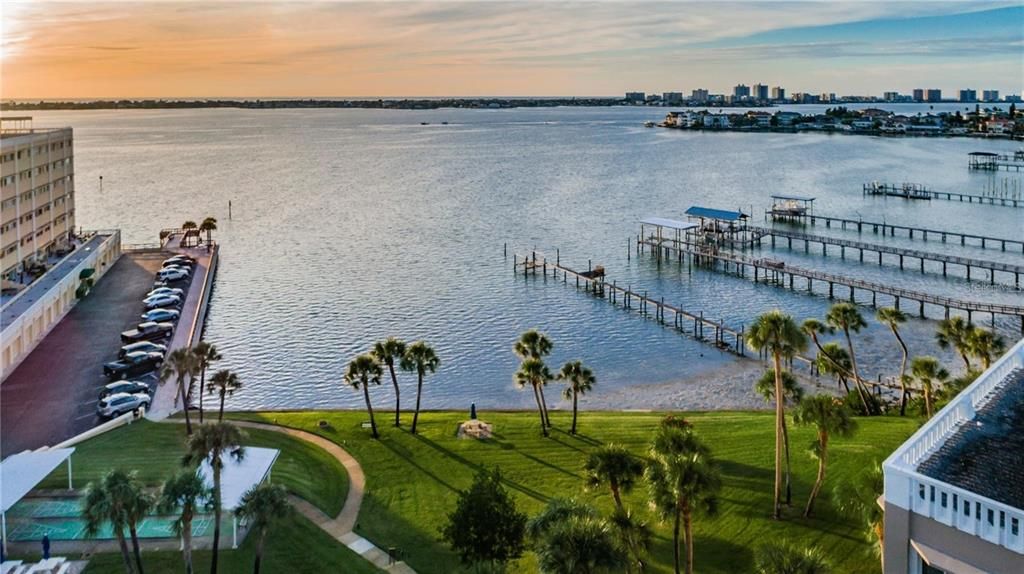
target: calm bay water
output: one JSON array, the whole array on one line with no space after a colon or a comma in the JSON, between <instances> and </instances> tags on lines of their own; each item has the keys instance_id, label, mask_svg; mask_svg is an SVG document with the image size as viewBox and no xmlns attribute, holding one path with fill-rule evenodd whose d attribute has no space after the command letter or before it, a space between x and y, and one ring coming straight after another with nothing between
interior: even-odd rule
<instances>
[{"instance_id":1,"label":"calm bay water","mask_svg":"<svg viewBox=\"0 0 1024 574\"><path fill-rule=\"evenodd\" d=\"M819 213L1010 237L1024 237L1024 210L941 201L917 202L861 197L861 185L866 181L921 182L934 189L978 193L986 186L1021 179L1013 173L984 174L967 171L967 151L1012 152L1020 144L959 139L894 139L818 134L686 133L640 126L664 114L653 109L556 109L397 111L343 110L182 110L35 113L37 126L72 125L75 131L78 224L88 228L122 227L127 243L155 242L158 229L212 214L219 219L222 256L206 336L224 352L223 366L238 370L246 387L229 401L232 408L360 407L361 395L341 384L346 361L387 335L431 341L442 358L442 370L428 381L425 407L528 407L533 397L514 388L511 377L517 363L509 348L520 331L534 326L543 329L556 341L553 364L579 357L596 369L600 382L591 404L614 408L601 394L634 386L642 406L686 408L685 399L641 398L650 385L678 381L682 389L694 378L735 359L558 283L512 276L511 253L560 250L562 262L584 268L589 260L605 266L611 277L739 326L770 307L782 307L799 318L824 315L829 300L716 274L627 257L627 244L643 216L679 217L692 204L754 212L758 224L771 192L815 194ZM804 265L937 293L1023 304L1022 291L865 263L805 253L765 249L763 254ZM867 374L890 373L899 356L890 333L873 323L856 341ZM895 238L894 244L1024 265L1022 254ZM914 320L905 328L913 353L939 353L931 342L935 321ZM387 383L374 398L379 404L391 401ZM1018 328L1006 321L998 325L1012 339ZM818 226L813 232L856 236ZM227 200L233 201L233 219L228 221Z\"/></svg>"}]
</instances>

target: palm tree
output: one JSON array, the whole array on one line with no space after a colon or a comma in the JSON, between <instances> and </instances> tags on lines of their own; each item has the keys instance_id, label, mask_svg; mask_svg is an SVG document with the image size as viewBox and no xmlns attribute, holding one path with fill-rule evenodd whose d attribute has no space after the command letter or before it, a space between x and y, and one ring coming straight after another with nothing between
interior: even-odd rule
<instances>
[{"instance_id":1,"label":"palm tree","mask_svg":"<svg viewBox=\"0 0 1024 574\"><path fill-rule=\"evenodd\" d=\"M567 386L563 393L563 398L572 401L573 411L573 416L570 434L576 435L578 404L578 396L583 395L592 390L593 386L596 382L596 378L590 369L584 366L581 361L574 361L565 363L556 378L567 382Z\"/></svg>"},{"instance_id":2,"label":"palm tree","mask_svg":"<svg viewBox=\"0 0 1024 574\"><path fill-rule=\"evenodd\" d=\"M390 337L385 340L375 343L371 353L378 362L387 367L393 384L396 399L395 418L394 427L400 427L400 392L395 371L395 359L401 360L404 356L406 351L406 344L402 341L394 337Z\"/></svg>"},{"instance_id":3,"label":"palm tree","mask_svg":"<svg viewBox=\"0 0 1024 574\"><path fill-rule=\"evenodd\" d=\"M207 385L206 391L210 393L218 393L219 399L218 422L223 421L223 417L225 401L225 396L233 396L233 393L242 388L242 384L236 373L225 369L218 371L212 375Z\"/></svg>"},{"instance_id":4,"label":"palm tree","mask_svg":"<svg viewBox=\"0 0 1024 574\"><path fill-rule=\"evenodd\" d=\"M422 340L409 345L401 359L400 368L406 371L415 371L417 375L417 391L416 404L411 432L416 434L424 377L426 373L435 373L441 362L432 347Z\"/></svg>"},{"instance_id":5,"label":"palm tree","mask_svg":"<svg viewBox=\"0 0 1024 574\"><path fill-rule=\"evenodd\" d=\"M876 461L869 469L847 481L839 482L834 490L833 495L835 507L841 514L861 522L865 528L865 538L874 544L875 551L880 558L883 554L884 542L884 511L877 501L884 491L884 479L881 467Z\"/></svg>"},{"instance_id":6,"label":"palm tree","mask_svg":"<svg viewBox=\"0 0 1024 574\"><path fill-rule=\"evenodd\" d=\"M207 244L208 246L212 244L212 231L217 230L217 222L216 218L212 217L206 217L200 224L198 228L199 232L205 232L207 236Z\"/></svg>"},{"instance_id":7,"label":"palm tree","mask_svg":"<svg viewBox=\"0 0 1024 574\"><path fill-rule=\"evenodd\" d=\"M197 363L200 375L199 412L199 421L201 425L204 421L204 410L203 399L204 395L207 391L205 375L207 370L211 367L213 363L223 358L214 345L205 341L201 341L192 349L192 353Z\"/></svg>"},{"instance_id":8,"label":"palm tree","mask_svg":"<svg viewBox=\"0 0 1024 574\"><path fill-rule=\"evenodd\" d=\"M154 500L145 490L135 471L128 473L128 481L121 486L125 489L123 496L125 503L126 516L138 573L143 574L144 571L138 534L138 526L145 518L154 505Z\"/></svg>"},{"instance_id":9,"label":"palm tree","mask_svg":"<svg viewBox=\"0 0 1024 574\"><path fill-rule=\"evenodd\" d=\"M612 528L605 521L593 516L583 516L570 518L558 524L546 534L536 549L541 571L547 574L593 574L613 571L628 563L624 549L619 545Z\"/></svg>"},{"instance_id":10,"label":"palm tree","mask_svg":"<svg viewBox=\"0 0 1024 574\"><path fill-rule=\"evenodd\" d=\"M837 389L842 386L847 394L850 392L848 380L851 375L852 369L849 354L846 349L835 342L828 342L821 347L816 358L816 365L821 373L835 377L837 384Z\"/></svg>"},{"instance_id":11,"label":"palm tree","mask_svg":"<svg viewBox=\"0 0 1024 574\"><path fill-rule=\"evenodd\" d=\"M933 414L933 398L936 384L943 385L949 378L949 373L946 369L942 367L937 358L930 356L920 356L914 358L911 362L911 373L914 379L920 383L922 389L925 402L926 417L931 418Z\"/></svg>"},{"instance_id":12,"label":"palm tree","mask_svg":"<svg viewBox=\"0 0 1024 574\"><path fill-rule=\"evenodd\" d=\"M971 349L969 339L974 326L964 318L955 316L951 318L940 320L936 334L936 340L941 349L946 349L953 348L961 357L965 365L966 370L971 370L971 364L969 358Z\"/></svg>"},{"instance_id":13,"label":"palm tree","mask_svg":"<svg viewBox=\"0 0 1024 574\"><path fill-rule=\"evenodd\" d=\"M686 555L685 574L693 574L693 547L692 520L696 512L715 513L717 508L717 493L721 486L720 473L710 451L692 431L673 426L661 425L651 446L645 474L649 484L651 504L664 520L673 519L674 570L676 574L680 574L680 521L683 525Z\"/></svg>"},{"instance_id":14,"label":"palm tree","mask_svg":"<svg viewBox=\"0 0 1024 574\"><path fill-rule=\"evenodd\" d=\"M1003 354L1006 349L1005 341L1003 337L990 330L979 327L974 327L968 335L968 347L970 354L977 358L981 361L984 371L989 368L994 358Z\"/></svg>"},{"instance_id":15,"label":"palm tree","mask_svg":"<svg viewBox=\"0 0 1024 574\"><path fill-rule=\"evenodd\" d=\"M235 511L237 517L250 523L250 527L257 533L253 573L259 574L266 539L271 525L276 521L289 515L292 509L287 499L287 490L281 485L264 482L253 487L242 496L241 503Z\"/></svg>"},{"instance_id":16,"label":"palm tree","mask_svg":"<svg viewBox=\"0 0 1024 574\"><path fill-rule=\"evenodd\" d=\"M781 518L782 460L784 444L783 429L785 423L784 406L785 395L782 376L782 358L791 358L807 347L807 337L789 315L776 309L758 316L747 335L747 342L750 347L759 350L764 349L772 355L775 380L775 401L776 405L775 476L773 507L773 518Z\"/></svg>"},{"instance_id":17,"label":"palm tree","mask_svg":"<svg viewBox=\"0 0 1024 574\"><path fill-rule=\"evenodd\" d=\"M182 347L171 352L162 365L158 376L161 383L174 378L185 415L186 429L188 435L192 435L192 429L188 405L188 395L185 382L186 378L192 376L196 369L196 360L188 348Z\"/></svg>"},{"instance_id":18,"label":"palm tree","mask_svg":"<svg viewBox=\"0 0 1024 574\"><path fill-rule=\"evenodd\" d=\"M535 329L530 329L522 334L519 339L514 345L513 350L516 355L523 361L529 359L533 359L541 361L550 354L553 347L553 344L547 336ZM539 389L539 402L541 406L542 416L544 423L547 427L551 426L550 420L543 391L543 385ZM543 382L546 386L547 381Z\"/></svg>"},{"instance_id":19,"label":"palm tree","mask_svg":"<svg viewBox=\"0 0 1024 574\"><path fill-rule=\"evenodd\" d=\"M832 570L831 566L824 553L818 547L799 547L787 541L772 541L760 546L755 552L755 574L830 574Z\"/></svg>"},{"instance_id":20,"label":"palm tree","mask_svg":"<svg viewBox=\"0 0 1024 574\"><path fill-rule=\"evenodd\" d=\"M85 534L89 537L95 537L104 523L109 523L116 538L121 552L126 574L135 573L124 530L128 525L128 508L131 503L129 498L130 490L127 486L131 479L128 472L120 470L111 470L96 484L91 483L87 486L82 513L85 520Z\"/></svg>"},{"instance_id":21,"label":"palm tree","mask_svg":"<svg viewBox=\"0 0 1024 574\"><path fill-rule=\"evenodd\" d=\"M547 504L541 512L528 520L525 526L526 536L535 547L539 547L550 532L560 524L574 518L595 518L599 515L593 507L574 498L553 497Z\"/></svg>"},{"instance_id":22,"label":"palm tree","mask_svg":"<svg viewBox=\"0 0 1024 574\"><path fill-rule=\"evenodd\" d=\"M803 397L803 391L794 375L788 371L783 371L782 375L784 392L783 392L784 403L798 404ZM791 464L790 449L788 437L788 426L784 417L782 426L785 463L785 490L786 504L790 505L792 501L791 476ZM767 403L774 401L775 393L774 381L775 377L773 369L768 369L755 384L755 391L763 397Z\"/></svg>"},{"instance_id":23,"label":"palm tree","mask_svg":"<svg viewBox=\"0 0 1024 574\"><path fill-rule=\"evenodd\" d=\"M609 520L609 524L617 534L619 540L629 555L629 563L626 569L627 573L632 572L643 572L645 568L645 560L650 549L653 533L648 523L635 516L630 509L617 510L613 512Z\"/></svg>"},{"instance_id":24,"label":"palm tree","mask_svg":"<svg viewBox=\"0 0 1024 574\"><path fill-rule=\"evenodd\" d=\"M174 533L181 537L183 557L186 568L186 574L192 574L193 570L192 557L192 521L199 506L202 502L210 497L211 493L197 473L190 469L185 469L176 474L164 483L162 490L158 508L161 513L168 513L180 510L179 518L173 522Z\"/></svg>"},{"instance_id":25,"label":"palm tree","mask_svg":"<svg viewBox=\"0 0 1024 574\"><path fill-rule=\"evenodd\" d=\"M879 414L875 405L860 375L852 342L851 331L857 333L868 325L855 305L848 302L842 302L832 305L826 316L826 323L833 328L843 332L847 343L847 349L849 353L853 378L857 389L865 409L866 414Z\"/></svg>"},{"instance_id":26,"label":"palm tree","mask_svg":"<svg viewBox=\"0 0 1024 574\"><path fill-rule=\"evenodd\" d=\"M528 385L532 387L540 416L542 432L545 437L549 436L548 425L545 415L545 411L542 400L542 388L552 377L547 367L542 360L534 358L527 358L522 361L519 368L514 375L514 381L520 389Z\"/></svg>"},{"instance_id":27,"label":"palm tree","mask_svg":"<svg viewBox=\"0 0 1024 574\"><path fill-rule=\"evenodd\" d=\"M212 501L215 517L210 574L217 574L221 519L222 515L221 490L221 477L224 456L229 456L237 461L244 459L245 451L241 444L245 437L244 433L231 423L217 422L203 425L188 440L186 454L183 458L183 465L194 466L205 460L211 468L213 481L213 494Z\"/></svg>"},{"instance_id":28,"label":"palm tree","mask_svg":"<svg viewBox=\"0 0 1024 574\"><path fill-rule=\"evenodd\" d=\"M182 230L187 231L191 230L196 229L198 228L197 224L193 221L191 220L187 220L181 226Z\"/></svg>"},{"instance_id":29,"label":"palm tree","mask_svg":"<svg viewBox=\"0 0 1024 574\"><path fill-rule=\"evenodd\" d=\"M901 387L900 410L900 416L904 416L908 397L905 377L908 358L908 349L899 332L898 325L905 323L907 319L906 315L901 311L893 307L882 307L877 310L876 317L879 322L888 326L891 330L902 350L902 357L899 375L899 379Z\"/></svg>"},{"instance_id":30,"label":"palm tree","mask_svg":"<svg viewBox=\"0 0 1024 574\"><path fill-rule=\"evenodd\" d=\"M344 381L349 385L358 390L362 388L366 406L370 419L373 439L379 437L369 393L369 384L380 385L380 380L383 372L380 364L372 354L367 353L358 356L351 361L344 376Z\"/></svg>"},{"instance_id":31,"label":"palm tree","mask_svg":"<svg viewBox=\"0 0 1024 574\"><path fill-rule=\"evenodd\" d=\"M818 461L817 476L804 512L805 517L811 517L814 504L824 482L828 457L828 443L831 436L846 437L852 435L856 428L856 423L851 416L849 410L840 400L827 395L822 394L803 398L794 414L795 424L815 426L817 439L811 443L810 452Z\"/></svg>"},{"instance_id":32,"label":"palm tree","mask_svg":"<svg viewBox=\"0 0 1024 574\"><path fill-rule=\"evenodd\" d=\"M593 488L603 487L606 483L611 491L616 506L619 511L624 510L620 494L630 492L639 478L643 475L644 469L643 463L635 457L623 446L612 444L607 444L591 452L584 467L588 487Z\"/></svg>"}]
</instances>

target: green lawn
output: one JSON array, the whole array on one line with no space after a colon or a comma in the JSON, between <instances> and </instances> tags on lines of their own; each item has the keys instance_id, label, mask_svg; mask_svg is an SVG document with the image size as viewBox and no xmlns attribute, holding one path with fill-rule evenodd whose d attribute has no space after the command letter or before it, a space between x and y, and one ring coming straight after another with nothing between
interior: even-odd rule
<instances>
[{"instance_id":1,"label":"green lawn","mask_svg":"<svg viewBox=\"0 0 1024 574\"><path fill-rule=\"evenodd\" d=\"M567 435L568 413L551 413L556 428L548 440L539 435L536 413L482 413L482 418L495 425L495 438L484 441L455 439L456 427L465 414L429 412L420 417L422 434L415 436L387 425L388 412L378 413L382 438L374 441L360 424L367 416L361 412L236 413L237 417L272 422L317 433L340 444L359 460L367 477L367 493L356 530L382 548L396 547L405 553L405 560L421 574L459 571L457 560L438 538L447 513L453 509L457 491L467 487L479 466L499 466L522 511L533 515L553 496L576 496L593 502L606 513L613 505L606 491L585 492L582 466L587 453L597 445L609 442L620 443L643 456L661 413L581 413L580 436ZM828 497L835 480L880 462L918 427L918 420L889 417L859 419L860 431L852 439L832 439L829 475L815 518L807 520L798 517L815 476L816 464L805 452L813 437L809 429L793 428L794 507L780 523L770 519L773 453L773 417L772 413L718 412L686 414L721 463L724 484L719 517L699 520L695 527L696 565L701 573L750 572L754 548L761 542L783 538L820 546L835 564L837 573L865 573L879 570L858 525L835 515ZM671 571L671 534L667 525L658 525L650 572ZM636 512L649 514L642 485L625 499ZM535 572L533 557L525 556L512 571ZM333 428L323 431L316 423L327 419Z\"/></svg>"}]
</instances>

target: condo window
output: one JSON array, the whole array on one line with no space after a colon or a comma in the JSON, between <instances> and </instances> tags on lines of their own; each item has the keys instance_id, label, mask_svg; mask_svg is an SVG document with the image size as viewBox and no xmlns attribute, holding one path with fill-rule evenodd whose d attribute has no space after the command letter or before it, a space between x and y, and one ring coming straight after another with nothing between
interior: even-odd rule
<instances>
[{"instance_id":1,"label":"condo window","mask_svg":"<svg viewBox=\"0 0 1024 574\"><path fill-rule=\"evenodd\" d=\"M965 516L970 517L970 502L965 500L963 506L963 513Z\"/></svg>"},{"instance_id":2,"label":"condo window","mask_svg":"<svg viewBox=\"0 0 1024 574\"><path fill-rule=\"evenodd\" d=\"M925 498L925 485L921 484L920 483L918 490L919 498L922 500L926 499Z\"/></svg>"},{"instance_id":3,"label":"condo window","mask_svg":"<svg viewBox=\"0 0 1024 574\"><path fill-rule=\"evenodd\" d=\"M935 488L934 486L930 486L930 502L934 503L935 501Z\"/></svg>"},{"instance_id":4,"label":"condo window","mask_svg":"<svg viewBox=\"0 0 1024 574\"><path fill-rule=\"evenodd\" d=\"M1019 520L1016 518L1011 518L1011 534L1016 537L1019 533Z\"/></svg>"},{"instance_id":5,"label":"condo window","mask_svg":"<svg viewBox=\"0 0 1024 574\"><path fill-rule=\"evenodd\" d=\"M944 508L948 507L947 506L947 493L943 492L941 493L940 494L940 505Z\"/></svg>"},{"instance_id":6,"label":"condo window","mask_svg":"<svg viewBox=\"0 0 1024 574\"><path fill-rule=\"evenodd\" d=\"M993 527L995 522L994 519L994 510L992 509L987 509L987 521L989 525L993 525Z\"/></svg>"}]
</instances>

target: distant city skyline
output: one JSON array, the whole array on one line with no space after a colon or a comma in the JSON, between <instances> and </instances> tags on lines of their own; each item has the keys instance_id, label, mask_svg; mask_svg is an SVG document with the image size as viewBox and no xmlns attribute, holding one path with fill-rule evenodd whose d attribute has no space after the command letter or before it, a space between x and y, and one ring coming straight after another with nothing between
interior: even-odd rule
<instances>
[{"instance_id":1,"label":"distant city skyline","mask_svg":"<svg viewBox=\"0 0 1024 574\"><path fill-rule=\"evenodd\" d=\"M273 97L620 96L628 91L732 94L735 85L783 87L788 95L800 92L846 96L881 96L886 92L912 93L914 89L941 89L945 99L955 99L961 90L997 90L1003 95L1020 94L1024 85L1024 7L1017 2L824 2L647 3L445 2L366 3L294 2L259 3L219 2L53 3L3 3L0 98L7 99Z\"/></svg>"}]
</instances>

